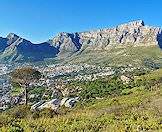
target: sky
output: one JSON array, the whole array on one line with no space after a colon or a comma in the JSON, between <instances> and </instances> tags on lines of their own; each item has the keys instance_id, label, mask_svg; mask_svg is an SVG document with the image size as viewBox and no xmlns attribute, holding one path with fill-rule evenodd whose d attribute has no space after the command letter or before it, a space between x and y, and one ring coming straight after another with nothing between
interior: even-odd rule
<instances>
[{"instance_id":1,"label":"sky","mask_svg":"<svg viewBox=\"0 0 162 132\"><path fill-rule=\"evenodd\" d=\"M60 32L77 32L93 30L98 29L111 27L127 22L140 19L144 20L147 25L162 27L162 0L0 0L0 36L4 37L11 32L16 34L35 43L43 42L48 40L48 39L52 38Z\"/></svg>"}]
</instances>

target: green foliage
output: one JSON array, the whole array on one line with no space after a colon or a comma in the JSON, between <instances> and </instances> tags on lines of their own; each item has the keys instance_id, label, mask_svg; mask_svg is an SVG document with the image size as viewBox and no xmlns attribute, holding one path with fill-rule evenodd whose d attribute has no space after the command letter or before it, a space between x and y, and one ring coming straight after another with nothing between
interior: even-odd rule
<instances>
[{"instance_id":1,"label":"green foliage","mask_svg":"<svg viewBox=\"0 0 162 132\"><path fill-rule=\"evenodd\" d=\"M18 83L14 83L12 84L13 88L11 90L11 95L14 96L18 95L22 93L22 89L20 85Z\"/></svg>"},{"instance_id":2,"label":"green foliage","mask_svg":"<svg viewBox=\"0 0 162 132\"><path fill-rule=\"evenodd\" d=\"M160 86L162 82L162 71L160 70L154 71L150 73L149 73L145 71L136 70L136 72L132 75L140 75L134 79L127 84L124 84L117 76L113 77L110 77L106 79L99 79L94 81L90 81L74 82L70 85L72 85L76 87L81 87L82 89L81 93L78 95L83 99L87 99L99 97L107 97L113 95L124 95L131 94L132 92L132 88L136 87L140 89L140 88L144 88L148 90L152 90L152 89L160 87Z\"/></svg>"},{"instance_id":3,"label":"green foliage","mask_svg":"<svg viewBox=\"0 0 162 132\"><path fill-rule=\"evenodd\" d=\"M122 89L124 89L128 87L132 87L131 86L124 84L123 83L118 77L110 77L106 79L99 79L94 81L74 82L70 85L74 85L76 87L81 87L82 89L81 93L78 95L83 99L87 99L99 97L108 97L110 95L119 95L121 93Z\"/></svg>"},{"instance_id":4,"label":"green foliage","mask_svg":"<svg viewBox=\"0 0 162 132\"><path fill-rule=\"evenodd\" d=\"M41 73L37 70L30 67L23 67L25 68L20 68L16 69L10 73L10 75L12 79L13 82L19 83L24 85L25 83L25 85L30 83L32 81L37 80L41 78Z\"/></svg>"},{"instance_id":5,"label":"green foliage","mask_svg":"<svg viewBox=\"0 0 162 132\"><path fill-rule=\"evenodd\" d=\"M66 65L68 63L73 64L91 64L105 66L115 66L128 65L130 64L134 66L140 67L155 68L155 69L161 67L162 63L161 59L162 55L161 49L157 46L139 46L135 47L127 45L125 48L125 46L116 48L118 47L113 47L108 50L101 50L93 52L90 50L82 50L84 51L80 54L77 54L77 56L73 56L69 59L65 58L67 59L63 61Z\"/></svg>"},{"instance_id":6,"label":"green foliage","mask_svg":"<svg viewBox=\"0 0 162 132\"><path fill-rule=\"evenodd\" d=\"M25 118L29 115L31 114L30 109L30 107L25 105L20 105L22 106L18 106L7 111L7 114L11 116L12 118L16 119L21 118Z\"/></svg>"},{"instance_id":7,"label":"green foliage","mask_svg":"<svg viewBox=\"0 0 162 132\"><path fill-rule=\"evenodd\" d=\"M40 110L39 117L51 118L55 116L56 115L58 114L54 111L50 109L45 109L41 111Z\"/></svg>"},{"instance_id":8,"label":"green foliage","mask_svg":"<svg viewBox=\"0 0 162 132\"><path fill-rule=\"evenodd\" d=\"M161 85L162 81L162 70L157 70L150 73L144 74L137 77L129 84L123 84L117 77L105 79L101 79L91 82L73 82L72 84L74 87L79 86L83 88L83 91L79 94L85 99L82 101L80 101L76 108L72 109L65 109L61 110L61 108L56 112L47 109L42 111L31 112L29 107L23 106L16 107L12 109L5 112L0 113L0 131L4 132L9 131L19 131L17 132L26 131L39 131L43 132L47 131L51 132L56 131L63 131L67 132L82 131L90 132L107 131L112 131L118 132L125 131L130 131L134 132L139 131L162 131L162 112L161 108L162 100L162 89ZM94 99L97 97L103 97L100 99Z\"/></svg>"},{"instance_id":9,"label":"green foliage","mask_svg":"<svg viewBox=\"0 0 162 132\"><path fill-rule=\"evenodd\" d=\"M144 86L146 89L151 90L154 88L159 88L162 83L162 70L160 69L155 71L154 71L145 75L141 75L141 76L135 78L134 81L134 85L138 87L140 86Z\"/></svg>"},{"instance_id":10,"label":"green foliage","mask_svg":"<svg viewBox=\"0 0 162 132\"><path fill-rule=\"evenodd\" d=\"M44 98L41 99L46 100L50 100L52 95L52 93L53 91L49 89L48 89L46 90L45 90L44 94L46 95L42 97Z\"/></svg>"},{"instance_id":11,"label":"green foliage","mask_svg":"<svg viewBox=\"0 0 162 132\"><path fill-rule=\"evenodd\" d=\"M28 90L28 94L31 95L31 94L35 95L34 98L30 98L29 101L32 102L39 102L37 101L41 100L42 97L46 89L45 87L33 87L29 89Z\"/></svg>"},{"instance_id":12,"label":"green foliage","mask_svg":"<svg viewBox=\"0 0 162 132\"><path fill-rule=\"evenodd\" d=\"M93 98L98 97L102 97L110 95L115 93L116 91L116 94L119 93L122 88L121 84L122 86L122 83L120 81L116 80L107 81L97 80L98 81L89 82L85 84L85 88L80 94L80 96L84 98L85 99Z\"/></svg>"},{"instance_id":13,"label":"green foliage","mask_svg":"<svg viewBox=\"0 0 162 132\"><path fill-rule=\"evenodd\" d=\"M45 87L41 87L40 86L31 88L30 87L29 94L35 94L42 95L45 91L46 88Z\"/></svg>"},{"instance_id":14,"label":"green foliage","mask_svg":"<svg viewBox=\"0 0 162 132\"><path fill-rule=\"evenodd\" d=\"M4 132L9 130L12 131L47 131L51 132L56 131L66 131L70 132L77 131L84 131L88 132L95 131L114 131L118 132L123 131L161 131L162 126L161 122L162 120L162 116L159 112L160 108L156 107L154 106L153 102L158 99L162 99L162 97L159 91L149 91L143 88L131 88L132 92L128 95L124 95L115 97L111 97L102 99L101 100L91 99L91 101L84 102L84 106L80 105L73 109L61 115L57 115L51 111L45 110L34 115L34 113L30 113L27 108L26 116L22 116L14 118L10 112L18 110L10 111L0 114L0 118L6 120L6 123L0 120L1 124L0 131ZM23 108L13 108L16 109L25 109Z\"/></svg>"},{"instance_id":15,"label":"green foliage","mask_svg":"<svg viewBox=\"0 0 162 132\"><path fill-rule=\"evenodd\" d=\"M21 125L20 125L18 120L13 121L10 125L10 127L8 131L11 132L24 132L24 130Z\"/></svg>"},{"instance_id":16,"label":"green foliage","mask_svg":"<svg viewBox=\"0 0 162 132\"><path fill-rule=\"evenodd\" d=\"M128 95L134 93L134 94L137 93L137 94L145 89L145 88L141 86L142 87L135 87L130 89L130 88L123 89L121 93L121 95Z\"/></svg>"}]
</instances>

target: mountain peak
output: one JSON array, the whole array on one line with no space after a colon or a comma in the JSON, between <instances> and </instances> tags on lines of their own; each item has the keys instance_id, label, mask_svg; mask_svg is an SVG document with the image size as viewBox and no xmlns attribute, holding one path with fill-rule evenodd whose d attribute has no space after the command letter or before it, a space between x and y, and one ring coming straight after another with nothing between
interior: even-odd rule
<instances>
[{"instance_id":1,"label":"mountain peak","mask_svg":"<svg viewBox=\"0 0 162 132\"><path fill-rule=\"evenodd\" d=\"M145 26L145 25L143 20L135 20L137 21L133 21L128 23L129 25L138 26Z\"/></svg>"},{"instance_id":2,"label":"mountain peak","mask_svg":"<svg viewBox=\"0 0 162 132\"><path fill-rule=\"evenodd\" d=\"M142 20L135 20L137 21L133 21L126 23L122 24L116 27L121 28L127 28L125 27L130 28L137 28L145 26L144 21Z\"/></svg>"},{"instance_id":3,"label":"mountain peak","mask_svg":"<svg viewBox=\"0 0 162 132\"><path fill-rule=\"evenodd\" d=\"M18 39L19 37L19 36L13 33L9 33L7 36L8 39Z\"/></svg>"}]
</instances>

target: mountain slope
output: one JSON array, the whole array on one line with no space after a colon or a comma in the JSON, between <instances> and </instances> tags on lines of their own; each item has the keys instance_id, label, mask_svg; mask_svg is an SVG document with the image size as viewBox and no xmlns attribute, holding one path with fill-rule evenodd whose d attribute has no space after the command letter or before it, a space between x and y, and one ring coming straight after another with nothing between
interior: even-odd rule
<instances>
[{"instance_id":1,"label":"mountain slope","mask_svg":"<svg viewBox=\"0 0 162 132\"><path fill-rule=\"evenodd\" d=\"M3 52L1 52L0 59L3 61L34 61L38 61L42 60L46 58L54 58L58 51L55 47L51 46L48 42L46 42L39 44L34 44L29 41L26 40L12 33L8 35L7 38L2 38L5 40L4 44L0 44L3 45L7 45L4 49L3 47Z\"/></svg>"},{"instance_id":2,"label":"mountain slope","mask_svg":"<svg viewBox=\"0 0 162 132\"><path fill-rule=\"evenodd\" d=\"M64 32L59 34L55 37L46 42L38 44L34 44L29 41L22 38L12 33L10 34L5 38L0 38L0 60L3 61L15 62L40 61L45 61L43 60L54 58L59 60L62 59L68 60L70 58L79 54L81 55L84 53L97 53L96 51L104 52L106 51L107 52L111 50L111 49L115 47L119 48L124 46L129 47L135 47L142 46L146 47L151 46L155 46L160 45L158 46L162 47L162 31L161 29L156 27L146 26L142 20L137 20L139 21L135 21L117 26L118 27L106 29L87 32L66 33Z\"/></svg>"},{"instance_id":3,"label":"mountain slope","mask_svg":"<svg viewBox=\"0 0 162 132\"><path fill-rule=\"evenodd\" d=\"M157 46L139 46L135 47L129 46L124 46L117 48L118 47L113 47L108 50L97 51L93 52L93 51L86 50L79 54L79 53L70 57L67 59L62 60L62 64L85 64L105 66L123 66L132 65L137 67L146 66L152 67L153 66L162 66L162 53L161 49Z\"/></svg>"}]
</instances>

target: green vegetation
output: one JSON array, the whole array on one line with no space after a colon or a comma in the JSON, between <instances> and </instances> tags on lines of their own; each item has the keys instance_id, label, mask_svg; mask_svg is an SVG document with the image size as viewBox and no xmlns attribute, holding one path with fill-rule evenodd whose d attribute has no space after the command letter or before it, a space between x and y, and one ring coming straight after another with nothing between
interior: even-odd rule
<instances>
[{"instance_id":1,"label":"green vegetation","mask_svg":"<svg viewBox=\"0 0 162 132\"><path fill-rule=\"evenodd\" d=\"M24 130L25 131L66 131L72 132L75 131L116 131L124 131L151 130L153 131L162 129L162 124L161 107L160 103L162 103L162 99L161 90L153 91L152 92L142 89L136 89L131 94L99 100L90 100L87 102L83 102L79 104L75 109L71 110L63 110L67 112L60 112L60 115L50 112L47 110L40 113L32 113L26 108L14 108L14 110L9 111L0 115L1 120L0 121L1 131L4 132L13 130L17 129L20 131ZM156 102L159 102L157 106Z\"/></svg>"},{"instance_id":2,"label":"green vegetation","mask_svg":"<svg viewBox=\"0 0 162 132\"><path fill-rule=\"evenodd\" d=\"M37 87L33 87L29 89L29 94L36 94L43 95L43 93L44 93L46 88L45 87L41 87L39 86Z\"/></svg>"},{"instance_id":3,"label":"green vegetation","mask_svg":"<svg viewBox=\"0 0 162 132\"><path fill-rule=\"evenodd\" d=\"M20 86L24 89L25 99L25 103L27 106L28 98L28 92L29 84L32 82L36 81L40 79L42 75L41 74L38 70L34 69L31 67L26 67L22 68L18 68L11 72L10 74L12 82L15 83L19 84L19 86Z\"/></svg>"},{"instance_id":4,"label":"green vegetation","mask_svg":"<svg viewBox=\"0 0 162 132\"><path fill-rule=\"evenodd\" d=\"M38 131L42 132L46 131L53 132L63 131L68 132L80 131L93 132L103 131L110 132L125 132L130 131L134 132L141 131L162 131L162 80L161 82L162 74L162 69L160 69L149 73L135 77L133 81L129 84L123 84L117 77L110 78L103 80L101 79L96 81L90 82L74 82L73 85L74 87L79 86L83 88L80 94L83 98L74 109L68 109L63 107L58 110L57 113L49 110L40 111L34 112L30 111L29 106L22 106L16 107L0 114L0 131L4 132L9 131L17 132L26 131L33 131L37 132ZM103 97L96 100L95 97Z\"/></svg>"},{"instance_id":5,"label":"green vegetation","mask_svg":"<svg viewBox=\"0 0 162 132\"><path fill-rule=\"evenodd\" d=\"M35 101L35 103L40 101L41 100L43 95L46 90L46 87L42 87L38 86L39 87L34 87L28 88L28 95L31 95L32 97L29 96L29 97L28 101L32 103L34 103Z\"/></svg>"},{"instance_id":6,"label":"green vegetation","mask_svg":"<svg viewBox=\"0 0 162 132\"><path fill-rule=\"evenodd\" d=\"M21 86L20 88L19 84L15 83L13 83L13 87L11 91L11 95L14 96L19 95L23 92Z\"/></svg>"},{"instance_id":7,"label":"green vegetation","mask_svg":"<svg viewBox=\"0 0 162 132\"><path fill-rule=\"evenodd\" d=\"M138 67L138 66L142 67L143 66L150 68L156 68L154 69L161 67L162 63L161 59L162 55L161 49L157 46L150 46L148 47L144 46L140 46L134 47L130 45L131 46L126 45L128 46L114 47L108 49L110 50L104 50L106 51L100 50L97 51L83 50L81 53L71 57L70 59L64 61L65 65L66 63L75 64L91 64L105 66L117 66L126 65L130 65L130 64Z\"/></svg>"},{"instance_id":8,"label":"green vegetation","mask_svg":"<svg viewBox=\"0 0 162 132\"><path fill-rule=\"evenodd\" d=\"M111 95L119 95L123 89L127 88L128 86L124 84L123 83L119 78L113 77L114 78L105 79L101 79L94 81L82 82L81 85L78 83L79 86L83 88L83 89L80 94L80 95L83 99L87 99L99 97L101 98L103 97L107 97Z\"/></svg>"}]
</instances>

